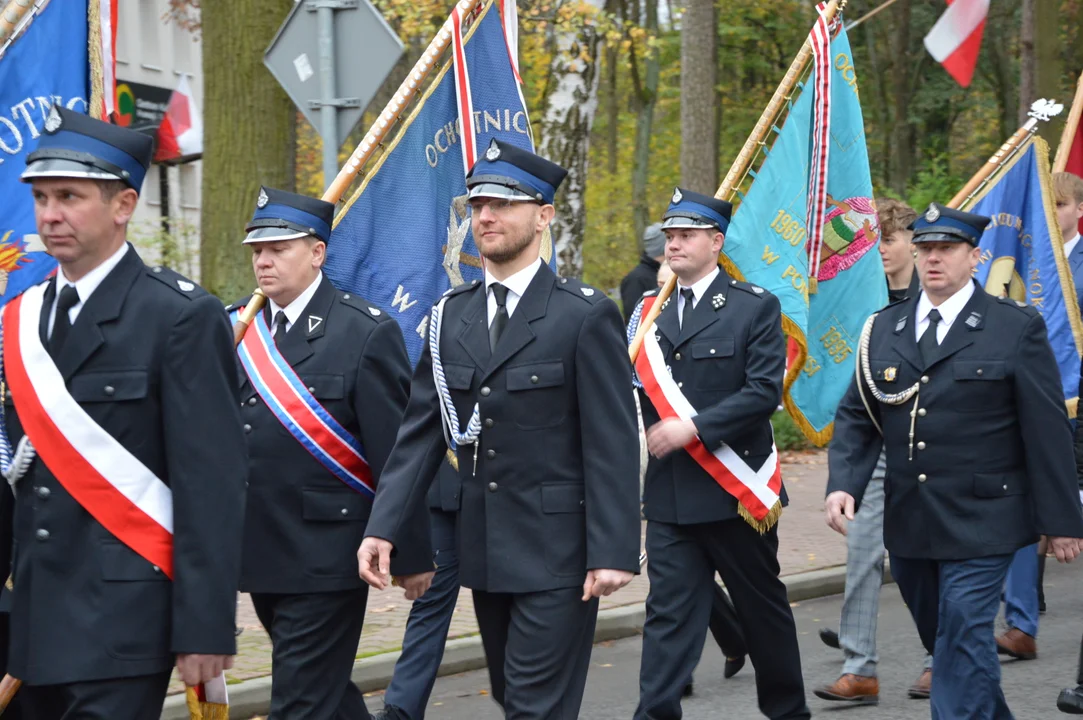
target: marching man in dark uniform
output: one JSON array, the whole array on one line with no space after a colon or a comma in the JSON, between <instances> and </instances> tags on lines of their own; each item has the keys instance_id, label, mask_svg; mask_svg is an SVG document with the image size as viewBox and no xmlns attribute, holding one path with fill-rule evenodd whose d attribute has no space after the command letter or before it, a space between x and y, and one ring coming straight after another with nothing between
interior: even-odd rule
<instances>
[{"instance_id":1,"label":"marching man in dark uniform","mask_svg":"<svg viewBox=\"0 0 1083 720\"><path fill-rule=\"evenodd\" d=\"M988 295L971 277L979 259L978 242L990 218L934 205L912 224L922 288L920 295L889 306L867 323L859 348L859 372L839 407L829 457L829 479L825 506L828 525L845 533L845 519L852 519L883 444L886 457L884 540L891 557L892 572L936 666L931 692L932 718L1011 718L1002 690L993 629L1006 574L1014 553L1046 533L1059 561L1074 559L1083 527L1072 453L1072 439L1056 364L1041 315L1034 308Z\"/></svg>"},{"instance_id":2,"label":"marching man in dark uniform","mask_svg":"<svg viewBox=\"0 0 1083 720\"><path fill-rule=\"evenodd\" d=\"M527 151L494 140L467 177L474 238L486 263L486 278L448 291L434 309L428 329L429 341L416 370L404 422L383 476L359 556L360 573L373 587L386 588L389 556L411 540L406 518L425 508L426 493L450 441L455 445L462 482L459 511L459 574L462 585L471 588L495 697L510 719L555 720L577 717L584 690L600 596L611 594L629 582L638 568L639 535L637 427L620 311L602 292L571 279L557 278L538 256L543 233L553 216L553 197L567 171Z\"/></svg>"},{"instance_id":3,"label":"marching man in dark uniform","mask_svg":"<svg viewBox=\"0 0 1083 720\"><path fill-rule=\"evenodd\" d=\"M7 433L18 446L12 473L25 469L15 487L12 613L9 672L24 683L19 693L23 711L33 718L99 718L143 720L160 715L173 665L188 685L214 680L232 663L246 467L230 327L219 300L165 267L147 268L125 238L152 150L151 137L54 107L22 177L33 186L38 233L60 267L55 277L27 291L3 308L4 374L14 405L5 402Z\"/></svg>"},{"instance_id":4,"label":"marching man in dark uniform","mask_svg":"<svg viewBox=\"0 0 1083 720\"><path fill-rule=\"evenodd\" d=\"M295 719L369 718L361 692L349 681L363 624L368 587L357 577L356 558L374 493L406 406L410 367L400 328L386 313L364 299L336 289L322 272L334 214L332 203L270 188L261 188L244 243L251 248L254 274L268 301L237 348L241 374L241 410L250 463L244 533L241 590L251 593L254 607L273 644L271 718ZM431 557L423 556L413 573L431 569ZM245 306L247 298L229 309Z\"/></svg>"},{"instance_id":5,"label":"marching man in dark uniform","mask_svg":"<svg viewBox=\"0 0 1083 720\"><path fill-rule=\"evenodd\" d=\"M701 656L711 608L714 572L718 572L730 593L755 671L760 710L770 718L808 718L795 625L784 585L779 578L777 520L785 500L770 420L780 401L786 357L779 300L761 288L729 278L716 263L732 211L730 203L678 188L663 219L666 259L679 279L676 293L663 306L654 327L648 329L636 365L650 457L645 483L644 508L650 589L644 635L637 720L675 720L681 717L681 693ZM656 290L643 299L629 326L630 337L658 294Z\"/></svg>"}]
</instances>

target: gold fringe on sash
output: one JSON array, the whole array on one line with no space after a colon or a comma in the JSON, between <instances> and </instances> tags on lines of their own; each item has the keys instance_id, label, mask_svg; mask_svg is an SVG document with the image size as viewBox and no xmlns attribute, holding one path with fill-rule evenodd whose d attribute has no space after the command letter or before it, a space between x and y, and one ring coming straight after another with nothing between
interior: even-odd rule
<instances>
[{"instance_id":1,"label":"gold fringe on sash","mask_svg":"<svg viewBox=\"0 0 1083 720\"><path fill-rule=\"evenodd\" d=\"M188 687L186 690L186 700L187 706L191 720L229 720L229 706L218 703L201 702L194 688Z\"/></svg>"},{"instance_id":2,"label":"gold fringe on sash","mask_svg":"<svg viewBox=\"0 0 1083 720\"><path fill-rule=\"evenodd\" d=\"M738 515L744 520L760 534L764 534L768 531L778 522L783 510L780 499L774 505L767 515L761 520L755 519L743 505L739 501L737 504Z\"/></svg>"}]
</instances>

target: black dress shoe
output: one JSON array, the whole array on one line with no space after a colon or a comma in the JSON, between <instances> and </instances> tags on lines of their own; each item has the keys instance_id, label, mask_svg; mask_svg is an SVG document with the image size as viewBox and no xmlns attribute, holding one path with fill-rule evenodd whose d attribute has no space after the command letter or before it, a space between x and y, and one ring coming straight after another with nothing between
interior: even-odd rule
<instances>
[{"instance_id":1,"label":"black dress shoe","mask_svg":"<svg viewBox=\"0 0 1083 720\"><path fill-rule=\"evenodd\" d=\"M689 683L685 685L682 691L682 697L691 697L694 691L693 682L689 682Z\"/></svg>"},{"instance_id":2,"label":"black dress shoe","mask_svg":"<svg viewBox=\"0 0 1083 720\"><path fill-rule=\"evenodd\" d=\"M740 671L745 666L745 656L741 656L736 658L731 658L727 657L724 668L724 679L730 679Z\"/></svg>"},{"instance_id":3,"label":"black dress shoe","mask_svg":"<svg viewBox=\"0 0 1083 720\"><path fill-rule=\"evenodd\" d=\"M394 706L386 706L384 708L372 716L372 720L409 720L408 716L403 712Z\"/></svg>"},{"instance_id":4,"label":"black dress shoe","mask_svg":"<svg viewBox=\"0 0 1083 720\"><path fill-rule=\"evenodd\" d=\"M1077 687L1063 690L1060 694L1057 701L1057 706L1059 710L1065 713L1072 714L1083 715L1083 683Z\"/></svg>"},{"instance_id":5,"label":"black dress shoe","mask_svg":"<svg viewBox=\"0 0 1083 720\"><path fill-rule=\"evenodd\" d=\"M837 632L835 630L828 628L822 628L819 632L819 636L822 642L829 647L836 649L840 649L839 637Z\"/></svg>"}]
</instances>

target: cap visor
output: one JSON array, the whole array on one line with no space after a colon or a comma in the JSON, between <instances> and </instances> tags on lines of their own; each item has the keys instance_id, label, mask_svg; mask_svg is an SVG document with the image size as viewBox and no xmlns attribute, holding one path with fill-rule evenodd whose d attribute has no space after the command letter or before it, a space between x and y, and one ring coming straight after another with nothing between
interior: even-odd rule
<instances>
[{"instance_id":1,"label":"cap visor","mask_svg":"<svg viewBox=\"0 0 1083 720\"><path fill-rule=\"evenodd\" d=\"M242 244L248 244L266 242L285 241L304 238L310 235L305 232L299 232L290 228L278 227L259 227L251 230L247 235Z\"/></svg>"},{"instance_id":2,"label":"cap visor","mask_svg":"<svg viewBox=\"0 0 1083 720\"><path fill-rule=\"evenodd\" d=\"M127 182L123 178L90 165L75 161L66 159L42 158L29 163L19 178L24 182L40 178L68 178L98 180L116 180Z\"/></svg>"},{"instance_id":3,"label":"cap visor","mask_svg":"<svg viewBox=\"0 0 1083 720\"><path fill-rule=\"evenodd\" d=\"M931 242L951 242L956 243L961 242L976 245L978 242L977 238L973 238L960 233L950 232L932 231L919 234L915 233L911 242L917 244Z\"/></svg>"},{"instance_id":4,"label":"cap visor","mask_svg":"<svg viewBox=\"0 0 1083 720\"><path fill-rule=\"evenodd\" d=\"M523 201L536 201L535 197L520 191L514 188L494 183L481 183L469 189L468 195L468 199L484 197Z\"/></svg>"},{"instance_id":5,"label":"cap visor","mask_svg":"<svg viewBox=\"0 0 1083 720\"><path fill-rule=\"evenodd\" d=\"M662 230L671 229L718 229L716 224L708 222L694 219L687 217L672 217L663 221L662 226Z\"/></svg>"}]
</instances>

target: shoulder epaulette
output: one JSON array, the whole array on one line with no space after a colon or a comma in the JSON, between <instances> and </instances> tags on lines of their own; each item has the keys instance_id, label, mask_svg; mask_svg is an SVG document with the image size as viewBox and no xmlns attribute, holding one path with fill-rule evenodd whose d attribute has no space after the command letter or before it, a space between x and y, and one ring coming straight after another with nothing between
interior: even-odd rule
<instances>
[{"instance_id":1,"label":"shoulder epaulette","mask_svg":"<svg viewBox=\"0 0 1083 720\"><path fill-rule=\"evenodd\" d=\"M730 284L733 287L744 291L757 297L763 297L769 293L764 288L747 282L731 279Z\"/></svg>"},{"instance_id":2,"label":"shoulder epaulette","mask_svg":"<svg viewBox=\"0 0 1083 720\"><path fill-rule=\"evenodd\" d=\"M159 281L190 300L208 295L207 291L195 283L178 273L166 267L160 266L147 267L147 275Z\"/></svg>"},{"instance_id":3,"label":"shoulder epaulette","mask_svg":"<svg viewBox=\"0 0 1083 720\"><path fill-rule=\"evenodd\" d=\"M650 297L659 295L660 290L659 288L655 288L644 292L642 297Z\"/></svg>"},{"instance_id":4,"label":"shoulder epaulette","mask_svg":"<svg viewBox=\"0 0 1083 720\"><path fill-rule=\"evenodd\" d=\"M353 293L345 292L338 292L337 298L340 303L361 312L364 316L377 323L386 319L390 319L387 313L366 299Z\"/></svg>"},{"instance_id":5,"label":"shoulder epaulette","mask_svg":"<svg viewBox=\"0 0 1083 720\"><path fill-rule=\"evenodd\" d=\"M573 278L564 278L562 277L557 280L556 287L561 289L592 304L593 304L606 297L605 293L578 280Z\"/></svg>"},{"instance_id":6,"label":"shoulder epaulette","mask_svg":"<svg viewBox=\"0 0 1083 720\"><path fill-rule=\"evenodd\" d=\"M442 294L440 298L451 297L458 295L476 288L480 285L480 281L475 279L461 284L449 289Z\"/></svg>"},{"instance_id":7,"label":"shoulder epaulette","mask_svg":"<svg viewBox=\"0 0 1083 720\"><path fill-rule=\"evenodd\" d=\"M253 296L249 295L234 302L226 306L225 309L227 312L231 312L236 309L244 307L249 303L252 297Z\"/></svg>"},{"instance_id":8,"label":"shoulder epaulette","mask_svg":"<svg viewBox=\"0 0 1083 720\"><path fill-rule=\"evenodd\" d=\"M997 299L1000 303L1014 308L1028 315L1038 314L1037 309L1026 303L1007 297L998 297Z\"/></svg>"}]
</instances>

